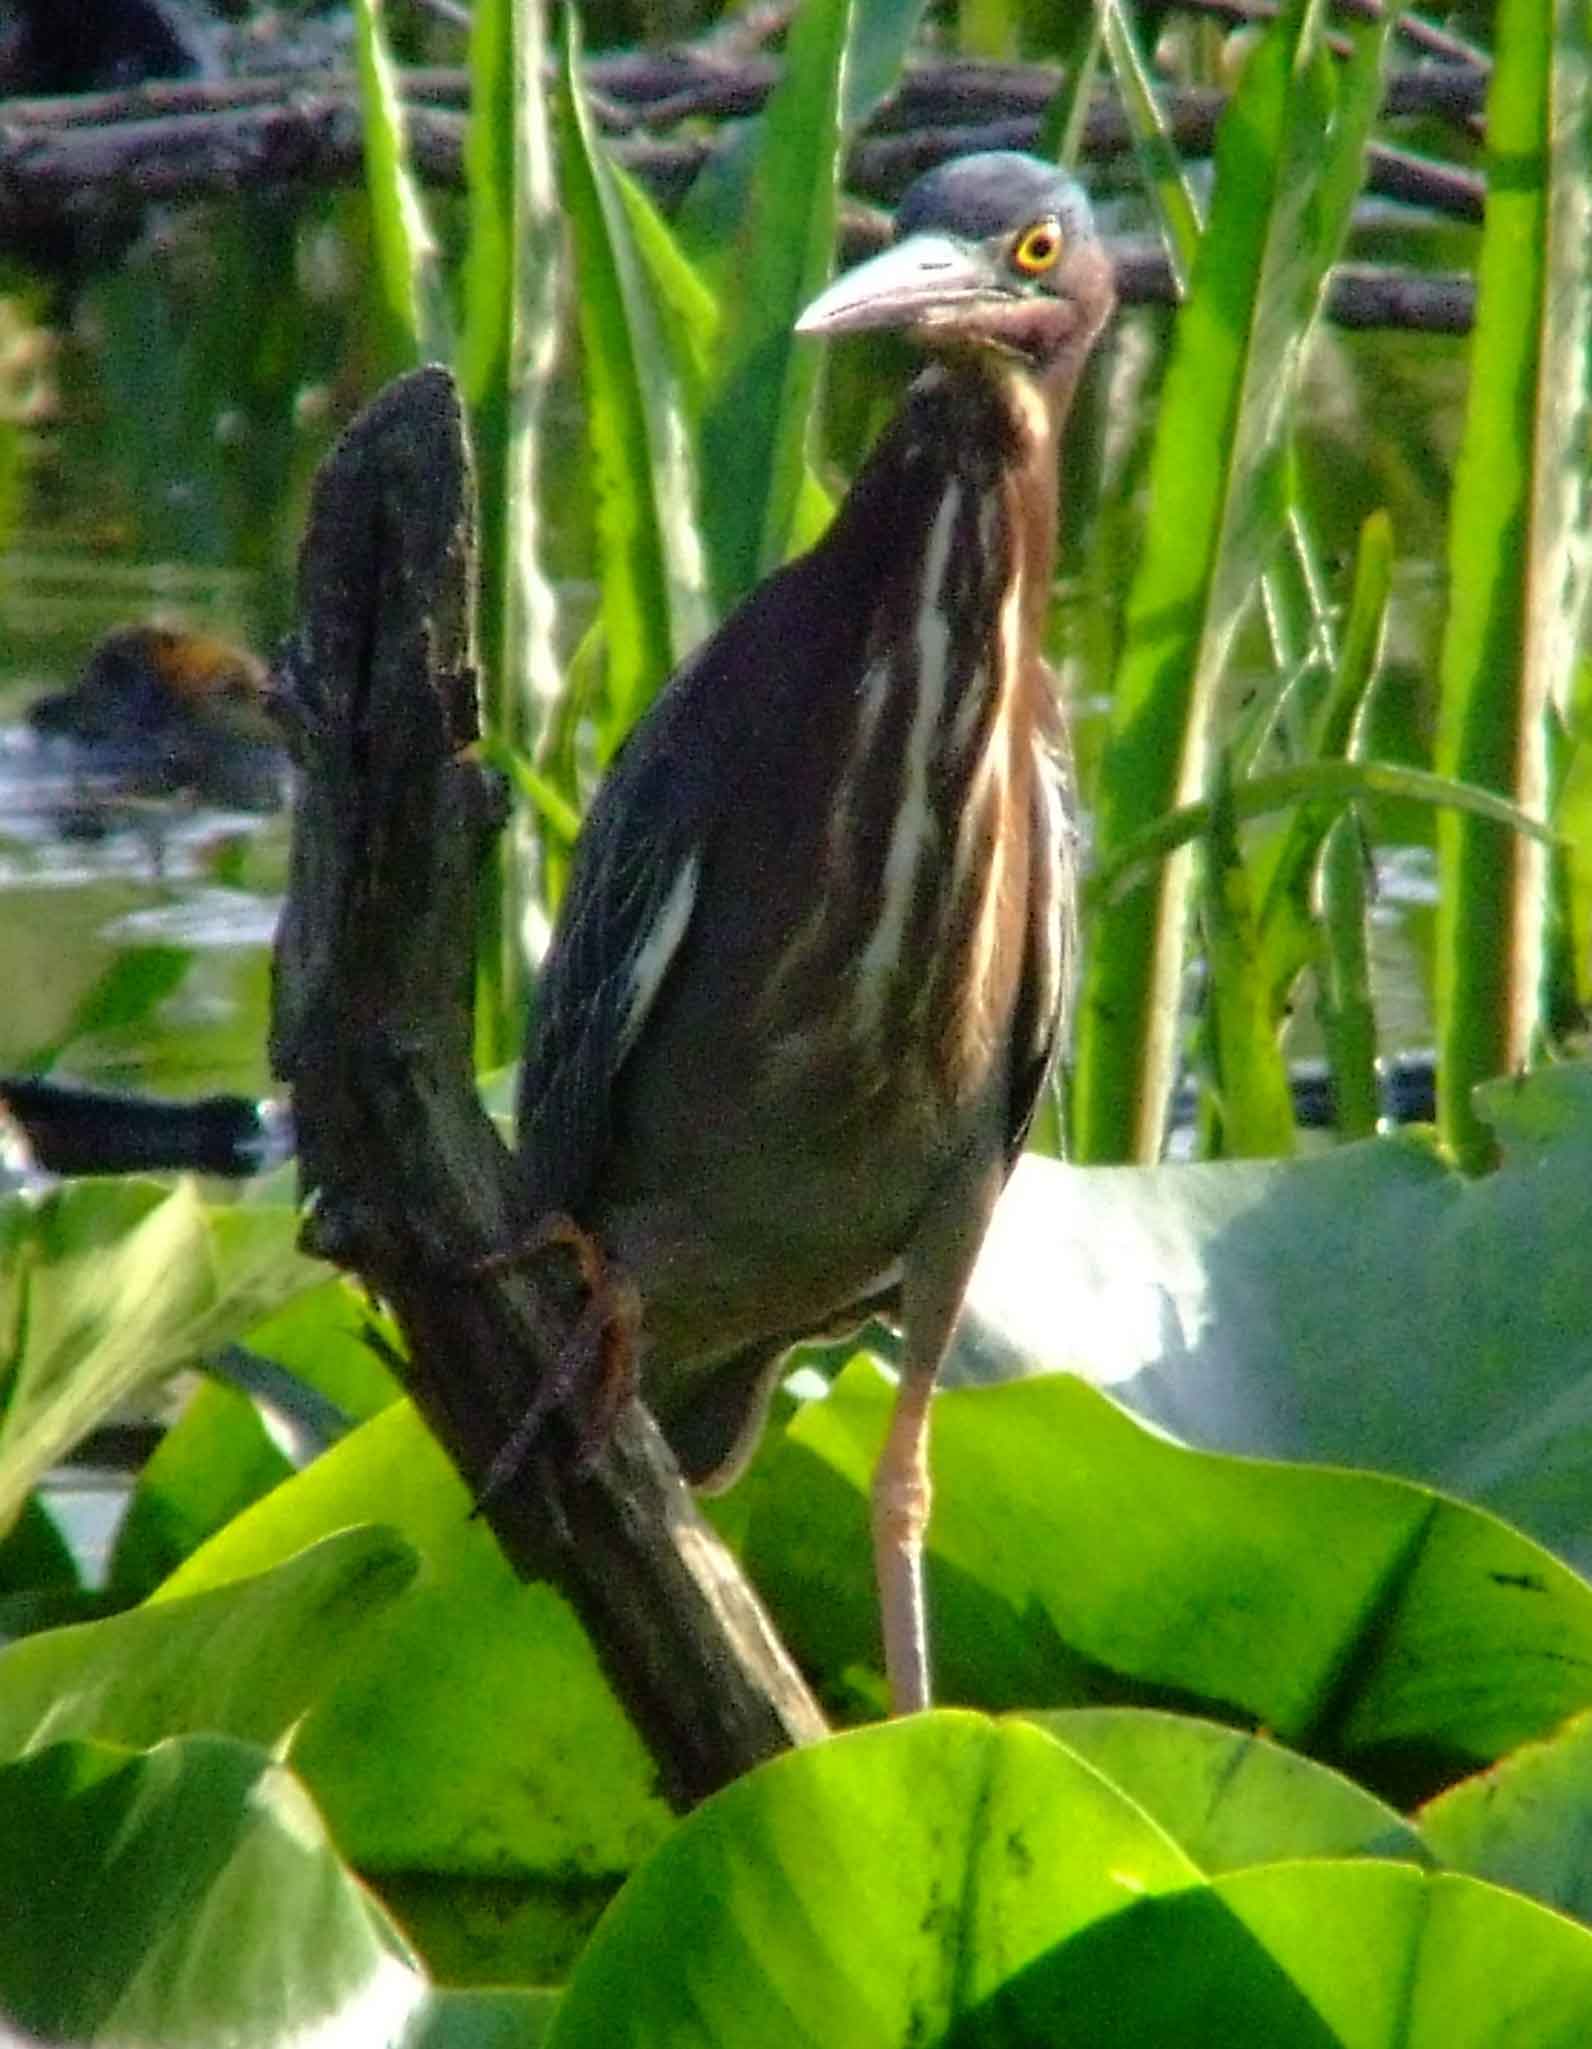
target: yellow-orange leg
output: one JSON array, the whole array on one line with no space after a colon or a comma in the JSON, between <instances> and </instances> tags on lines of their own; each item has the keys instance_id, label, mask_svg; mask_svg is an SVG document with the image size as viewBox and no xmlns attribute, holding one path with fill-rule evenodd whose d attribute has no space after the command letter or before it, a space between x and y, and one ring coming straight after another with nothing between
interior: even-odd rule
<instances>
[{"instance_id":1,"label":"yellow-orange leg","mask_svg":"<svg viewBox=\"0 0 1592 2049\"><path fill-rule=\"evenodd\" d=\"M903 1357L891 1423L875 1469L872 1492L873 1537L887 1675L893 1714L910 1714L931 1705L931 1670L922 1549L930 1512L929 1433L930 1405L939 1368L951 1338L977 1250L1004 1179L1004 1159L973 1156L943 1182L923 1216L902 1264L901 1310Z\"/></svg>"},{"instance_id":2,"label":"yellow-orange leg","mask_svg":"<svg viewBox=\"0 0 1592 2049\"><path fill-rule=\"evenodd\" d=\"M893 1714L907 1714L928 1707L932 1696L923 1572L923 1544L931 1497L928 1463L929 1406L936 1375L905 1365L902 1370L889 1430L875 1469L872 1492L873 1541L887 1676Z\"/></svg>"}]
</instances>

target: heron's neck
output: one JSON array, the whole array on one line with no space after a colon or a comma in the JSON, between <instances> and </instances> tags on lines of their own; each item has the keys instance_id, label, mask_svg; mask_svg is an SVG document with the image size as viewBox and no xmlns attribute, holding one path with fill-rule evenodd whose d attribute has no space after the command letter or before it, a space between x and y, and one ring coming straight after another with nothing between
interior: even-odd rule
<instances>
[{"instance_id":1,"label":"heron's neck","mask_svg":"<svg viewBox=\"0 0 1592 2049\"><path fill-rule=\"evenodd\" d=\"M853 489L830 544L866 599L866 645L835 733L840 756L836 800L826 823L829 872L867 876L878 902L865 945L851 947L846 970L854 990L853 1034L859 1047L878 1049L886 1016L947 1010L970 979L982 990L1010 971L1002 919L1026 890L1023 844L1011 823L1028 815L1044 679L1037 655L1050 583L1056 520L1055 426L1043 391L1004 384L970 362L941 360L921 374ZM967 1026L974 1039L989 1039L982 1009Z\"/></svg>"},{"instance_id":2,"label":"heron's neck","mask_svg":"<svg viewBox=\"0 0 1592 2049\"><path fill-rule=\"evenodd\" d=\"M1052 579L1057 526L1059 436L1072 398L1076 377L1047 381L1017 363L953 359L934 364L915 382L908 407L919 419L922 435L935 444L948 472L980 496L997 496L1003 501L1005 542L1011 553L1009 567L1020 578L1025 636L1036 642L1041 632Z\"/></svg>"}]
</instances>

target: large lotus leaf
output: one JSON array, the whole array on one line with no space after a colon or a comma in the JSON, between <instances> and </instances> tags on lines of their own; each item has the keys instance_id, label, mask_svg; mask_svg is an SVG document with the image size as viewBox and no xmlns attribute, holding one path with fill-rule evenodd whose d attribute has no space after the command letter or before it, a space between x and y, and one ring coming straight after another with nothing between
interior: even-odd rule
<instances>
[{"instance_id":1,"label":"large lotus leaf","mask_svg":"<svg viewBox=\"0 0 1592 2049\"><path fill-rule=\"evenodd\" d=\"M669 1825L649 1758L614 1699L584 1633L564 1601L547 1584L517 1581L448 1460L405 1401L389 1406L204 1544L157 1593L150 1607L258 1572L347 1524L377 1518L398 1530L425 1560L421 1577L356 1646L296 1738L293 1759L326 1812L346 1854L363 1870L510 1880L537 1874L588 1885L625 1874Z\"/></svg>"},{"instance_id":2,"label":"large lotus leaf","mask_svg":"<svg viewBox=\"0 0 1592 2049\"><path fill-rule=\"evenodd\" d=\"M1212 1706L1410 1798L1551 1730L1592 1700L1592 1589L1531 1542L1487 1515L1402 1481L1190 1451L1135 1422L1100 1393L1067 1375L941 1392L933 1411L935 1503L929 1538L928 1596L941 1699L990 1706L1046 1707L1104 1701ZM892 1396L878 1368L860 1359L792 1422L767 1469L748 1524L747 1557L797 1655L831 1686L877 1659L877 1624L869 1564L868 1485Z\"/></svg>"},{"instance_id":3,"label":"large lotus leaf","mask_svg":"<svg viewBox=\"0 0 1592 2049\"><path fill-rule=\"evenodd\" d=\"M1422 1837L1401 1815L1343 1776L1256 1734L1188 1715L1134 1708L1052 1710L1029 1718L1090 1762L1156 1820L1208 1875L1264 1863L1310 1857L1382 1856L1430 1862Z\"/></svg>"},{"instance_id":4,"label":"large lotus leaf","mask_svg":"<svg viewBox=\"0 0 1592 2049\"><path fill-rule=\"evenodd\" d=\"M199 1543L293 1472L293 1462L277 1444L258 1410L243 1393L217 1382L205 1382L188 1399L178 1420L164 1435L139 1472L118 1523L106 1575L107 1584L122 1601L140 1599L164 1580Z\"/></svg>"},{"instance_id":5,"label":"large lotus leaf","mask_svg":"<svg viewBox=\"0 0 1592 2049\"><path fill-rule=\"evenodd\" d=\"M1070 1750L1021 1725L944 1712L838 1738L762 1768L702 1807L627 1885L582 1959L552 2027L554 2049L649 2043L724 2049L767 2043L911 2042L923 2049L1118 2049L1131 2042L1167 2049L1278 2049L1571 2049L1592 2029L1592 1936L1529 1902L1472 1880L1389 1862L1294 1862L1241 1870L1206 1884L1144 1815Z\"/></svg>"},{"instance_id":6,"label":"large lotus leaf","mask_svg":"<svg viewBox=\"0 0 1592 2049\"><path fill-rule=\"evenodd\" d=\"M270 1753L226 1738L191 1736L139 1753L82 1742L60 1743L0 1770L0 1833L9 1847L0 1868L0 2005L31 2035L72 2044L158 2042L165 2049L212 2049L217 2042L265 2045L336 2025L371 2045L397 2041L424 1994L424 1980L400 1936L341 1868L302 1786Z\"/></svg>"},{"instance_id":7,"label":"large lotus leaf","mask_svg":"<svg viewBox=\"0 0 1592 2049\"><path fill-rule=\"evenodd\" d=\"M1453 1867L1526 1893L1584 1921L1592 1921L1592 1869L1587 1846L1592 1837L1592 1715L1582 1714L1546 1742L1524 1746L1482 1776L1461 1782L1427 1805L1419 1816L1421 1831L1437 1856Z\"/></svg>"},{"instance_id":8,"label":"large lotus leaf","mask_svg":"<svg viewBox=\"0 0 1592 2049\"><path fill-rule=\"evenodd\" d=\"M1383 1469L1432 1483L1489 1507L1579 1564L1592 1564L1592 1293L1587 1282L1592 1230L1592 1068L1561 1067L1481 1092L1504 1145L1504 1166L1485 1180L1465 1180L1416 1137L1377 1139L1304 1161L1085 1169L1026 1159L998 1213L971 1295L972 1313L949 1379L1068 1368L1109 1389L1142 1416L1200 1446Z\"/></svg>"},{"instance_id":9,"label":"large lotus leaf","mask_svg":"<svg viewBox=\"0 0 1592 2049\"><path fill-rule=\"evenodd\" d=\"M1197 1872L1163 1833L1089 1766L1033 1727L938 1713L838 1737L767 1764L703 1805L632 1879L598 1930L565 1995L550 2039L560 2049L637 2044L933 2044L1052 1946L1142 1897L1196 1882Z\"/></svg>"},{"instance_id":10,"label":"large lotus leaf","mask_svg":"<svg viewBox=\"0 0 1592 2049\"><path fill-rule=\"evenodd\" d=\"M146 1595L207 1537L285 1478L353 1420L363 1420L400 1396L401 1390L364 1336L377 1314L350 1283L337 1277L306 1290L246 1333L250 1353L282 1370L286 1400L262 1406L219 1378L200 1387L139 1473L119 1526L109 1568L109 1584L122 1598Z\"/></svg>"},{"instance_id":11,"label":"large lotus leaf","mask_svg":"<svg viewBox=\"0 0 1592 2049\"><path fill-rule=\"evenodd\" d=\"M0 1332L15 1351L0 1360L0 1532L7 1528L36 1481L119 1401L239 1334L313 1280L318 1270L296 1250L297 1217L287 1204L255 1203L209 1208L186 1178L173 1188L139 1180L85 1182L56 1189L41 1206L14 1197L0 1211Z\"/></svg>"},{"instance_id":12,"label":"large lotus leaf","mask_svg":"<svg viewBox=\"0 0 1592 2049\"><path fill-rule=\"evenodd\" d=\"M280 1741L357 1652L362 1637L413 1580L418 1561L412 1548L389 1529L366 1526L330 1535L301 1554L224 1590L210 1590L95 1621L33 1634L0 1652L0 1756L15 1756L66 1736L92 1737L136 1745L179 1734L211 1731L270 1745Z\"/></svg>"},{"instance_id":13,"label":"large lotus leaf","mask_svg":"<svg viewBox=\"0 0 1592 2049\"><path fill-rule=\"evenodd\" d=\"M1010 1981L947 2040L960 2049L1120 2048L1125 2043L1173 2049L1442 2049L1581 2049L1592 2036L1592 1934L1532 1903L1469 1878L1384 1862L1322 1862L1275 1864L1229 1874L1200 1889L1150 1899L1082 1931Z\"/></svg>"},{"instance_id":14,"label":"large lotus leaf","mask_svg":"<svg viewBox=\"0 0 1592 2049\"><path fill-rule=\"evenodd\" d=\"M340 1863L302 1783L266 1751L222 1737L189 1736L137 1753L95 1743L61 1742L0 1770L0 1977L0 2034L74 2044L74 2048L158 2042L162 2049L283 2049L314 2040L378 2049L527 2049L543 2036L549 1999L532 1993L431 1993L417 1959L387 1917Z\"/></svg>"}]
</instances>

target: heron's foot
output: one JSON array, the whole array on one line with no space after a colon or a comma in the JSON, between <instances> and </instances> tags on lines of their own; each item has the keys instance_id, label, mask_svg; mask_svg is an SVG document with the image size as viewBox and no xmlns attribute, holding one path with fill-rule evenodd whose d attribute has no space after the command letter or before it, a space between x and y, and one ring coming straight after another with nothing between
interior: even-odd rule
<instances>
[{"instance_id":1,"label":"heron's foot","mask_svg":"<svg viewBox=\"0 0 1592 2049\"><path fill-rule=\"evenodd\" d=\"M620 1411L636 1390L641 1304L636 1284L608 1261L597 1238L564 1215L551 1212L521 1243L479 1261L476 1271L485 1273L524 1262L552 1246L566 1246L574 1255L588 1299L559 1354L537 1388L528 1409L495 1456L475 1506L477 1513L518 1475L551 1414L567 1415L576 1433L576 1471L589 1472L606 1446Z\"/></svg>"},{"instance_id":2,"label":"heron's foot","mask_svg":"<svg viewBox=\"0 0 1592 2049\"><path fill-rule=\"evenodd\" d=\"M583 1286L595 1297L607 1275L607 1261L598 1239L563 1212L551 1211L540 1218L531 1231L508 1246L484 1255L471 1263L470 1271L475 1274L487 1274L526 1264L548 1249L563 1246L574 1255Z\"/></svg>"}]
</instances>

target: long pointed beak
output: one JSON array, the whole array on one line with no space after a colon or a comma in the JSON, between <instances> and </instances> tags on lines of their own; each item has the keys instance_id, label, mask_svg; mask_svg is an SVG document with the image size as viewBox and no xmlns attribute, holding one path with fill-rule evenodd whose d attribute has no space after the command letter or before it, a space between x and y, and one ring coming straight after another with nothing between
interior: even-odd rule
<instances>
[{"instance_id":1,"label":"long pointed beak","mask_svg":"<svg viewBox=\"0 0 1592 2049\"><path fill-rule=\"evenodd\" d=\"M992 296L992 282L987 267L951 238L925 232L890 248L840 277L808 305L795 324L795 332L806 335L834 335L876 329L907 327L966 304L970 299Z\"/></svg>"}]
</instances>

